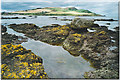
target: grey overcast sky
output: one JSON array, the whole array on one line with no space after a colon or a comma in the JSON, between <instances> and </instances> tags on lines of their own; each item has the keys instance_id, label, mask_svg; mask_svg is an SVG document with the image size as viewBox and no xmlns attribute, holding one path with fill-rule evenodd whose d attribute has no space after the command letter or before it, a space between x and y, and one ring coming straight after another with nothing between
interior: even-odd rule
<instances>
[{"instance_id":1,"label":"grey overcast sky","mask_svg":"<svg viewBox=\"0 0 120 80\"><path fill-rule=\"evenodd\" d=\"M3 2L46 2L50 3L55 2L118 2L120 0L0 0Z\"/></svg>"}]
</instances>

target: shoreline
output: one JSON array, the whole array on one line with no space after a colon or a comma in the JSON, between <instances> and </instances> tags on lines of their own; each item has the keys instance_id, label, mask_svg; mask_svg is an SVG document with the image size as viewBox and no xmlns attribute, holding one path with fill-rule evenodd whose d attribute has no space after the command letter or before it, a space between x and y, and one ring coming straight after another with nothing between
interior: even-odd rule
<instances>
[{"instance_id":1,"label":"shoreline","mask_svg":"<svg viewBox=\"0 0 120 80\"><path fill-rule=\"evenodd\" d=\"M1 19L32 19L36 18L40 16L47 16L45 15L23 15L26 17L16 17L21 15L18 15L20 14L16 15L12 15L15 17L5 17L6 16L11 16L9 15L1 15L4 16L4 17L1 17ZM49 18L52 18L56 20L67 21L72 21L74 19L69 19L65 18L61 19L57 18L58 17L61 15L57 16L52 15L54 16L49 16L48 14ZM92 19L90 20L97 21L119 21L117 19L109 18L106 19L106 18L103 19L103 18L99 19ZM93 16L95 17L106 17L104 16ZM91 17L89 16L83 16L86 17ZM109 25L111 24L107 23L105 23ZM66 15L69 16L73 16L71 15ZM29 16L30 16L30 17L29 18ZM66 17L66 16L65 15L65 17ZM76 15L76 17L77 17L77 16ZM79 17L80 17L80 16L79 15ZM82 17L82 16L81 15L81 17Z\"/></svg>"},{"instance_id":2,"label":"shoreline","mask_svg":"<svg viewBox=\"0 0 120 80\"><path fill-rule=\"evenodd\" d=\"M31 15L35 16L33 15L40 16L95 16L99 17L97 16L104 17L106 16L103 15L83 15L85 14L81 15L83 14L79 15L67 14L46 14L42 15L30 13L25 14L23 13L12 13L8 14L1 14L4 15Z\"/></svg>"},{"instance_id":3,"label":"shoreline","mask_svg":"<svg viewBox=\"0 0 120 80\"><path fill-rule=\"evenodd\" d=\"M55 25L49 26L39 27L34 24L27 24L29 23L23 24L10 24L9 27L18 32L23 33L28 37L29 37L35 40L39 40L45 42L49 44L56 44L60 43L65 50L69 51L71 55L76 56L82 55L86 60L87 58L89 62L90 61L92 66L94 66L97 70L90 72L86 72L84 75L85 78L100 78L102 77L107 78L111 78L109 74L112 72L115 74L111 76L118 79L117 66L117 62L114 63L114 61L118 61L116 60L117 58L118 53L119 52L115 51L117 54L112 54L115 52L107 50L107 48L112 44L109 44L111 39L110 36L112 36L117 40L117 37L114 35L118 33L116 31L112 31L108 30L106 26L100 26L96 24L93 24L93 22L89 20L88 21L83 19L83 20L78 18L73 20L71 24L65 25ZM88 32L87 28L88 29L96 30L94 31L96 32ZM105 68L109 68L108 71L108 73L106 73L103 71L107 69ZM79 23L75 24L77 20L81 20L81 23L77 22ZM114 66L116 71L112 71L111 68L114 68ZM113 44L117 46L117 41ZM109 63L112 64L113 64L113 66L109 65ZM92 76L94 75L101 75L99 76ZM102 72L104 72L103 74L99 74ZM110 34L113 33L113 35ZM98 45L100 46L95 46ZM107 54L109 53L110 55ZM107 61L109 62L108 64ZM89 23L86 23L87 22ZM84 24L85 23L87 24ZM33 34L35 35L32 35ZM88 44L85 44L86 43ZM110 60L111 59L113 60Z\"/></svg>"},{"instance_id":4,"label":"shoreline","mask_svg":"<svg viewBox=\"0 0 120 80\"><path fill-rule=\"evenodd\" d=\"M77 20L76 18L72 23L68 25L58 26L48 26L40 28L36 26L33 24L17 24L19 25L14 24L12 25L11 23L10 28L11 28L18 32L24 33L27 36L36 40L39 40L45 42L49 44L56 44L61 43L65 50L69 51L73 56L79 56L81 54L82 56L90 61L94 67L95 67L99 70L93 71L93 73L89 72L86 72L84 76L86 77L84 78L100 78L102 77L107 78L111 78L109 74L112 72L114 72L115 75L112 75L112 77L117 78L118 75L117 71L112 71L111 68L109 69L107 74L105 73L102 74L98 73L99 71L104 72L104 68L105 69L112 66L110 66L107 62L107 61L111 61L109 62L115 65L111 67L118 66L116 65L119 63L113 63L114 59L116 62L117 56L119 54L113 54L113 52L106 49L111 45L110 36L112 31L111 31L106 28L108 27L102 26L98 26L97 24L93 24L89 19L89 21L80 19L82 22L86 21L89 23L85 24L82 23L74 24ZM88 33L87 28L96 30L96 32L89 32ZM29 28L33 26L35 26L33 31L31 32ZM26 26L26 30L28 30L28 32L24 31L22 28L22 27ZM30 34L32 33L36 34L33 36ZM91 76L93 75L101 75L99 76ZM113 61L109 60L110 57L110 60L112 57ZM22 32L19 28L20 26L22 30ZM113 31L116 35L118 33ZM84 43L87 41L87 44ZM90 26L91 24L92 26L92 27ZM32 26L27 26L30 25ZM116 39L117 41L117 36ZM95 46L98 45L100 46ZM110 55L107 54L109 53ZM104 62L105 64L102 63ZM115 69L116 70L119 68ZM79 18L77 19L79 20ZM82 26L79 26L80 25ZM117 44L116 45L117 47Z\"/></svg>"},{"instance_id":5,"label":"shoreline","mask_svg":"<svg viewBox=\"0 0 120 80\"><path fill-rule=\"evenodd\" d=\"M1 27L2 31L1 34L2 32L2 36L1 55L2 57L1 62L1 78L4 79L32 79L36 78L43 79L48 79L48 75L47 74L44 70L43 63L43 61L41 57L37 56L30 50L25 49L24 47L20 45L22 42L26 42L27 40L27 38L23 38L22 36L18 36L11 34L6 33L7 29L6 27L2 25Z\"/></svg>"}]
</instances>

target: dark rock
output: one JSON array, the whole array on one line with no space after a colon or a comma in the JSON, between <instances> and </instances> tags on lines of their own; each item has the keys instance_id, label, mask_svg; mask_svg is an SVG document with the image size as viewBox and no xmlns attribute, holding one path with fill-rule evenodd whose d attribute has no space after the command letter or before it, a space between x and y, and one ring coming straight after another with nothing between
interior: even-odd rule
<instances>
[{"instance_id":1,"label":"dark rock","mask_svg":"<svg viewBox=\"0 0 120 80\"><path fill-rule=\"evenodd\" d=\"M95 27L96 28L101 27L97 24L93 24L91 27Z\"/></svg>"},{"instance_id":2,"label":"dark rock","mask_svg":"<svg viewBox=\"0 0 120 80\"><path fill-rule=\"evenodd\" d=\"M119 78L118 75L119 75L118 71L112 70L105 68L101 68L103 69L99 69L95 71L86 72L84 75L85 78L90 79L118 79Z\"/></svg>"},{"instance_id":3,"label":"dark rock","mask_svg":"<svg viewBox=\"0 0 120 80\"><path fill-rule=\"evenodd\" d=\"M117 21L119 20L109 19L94 19L94 21Z\"/></svg>"},{"instance_id":4,"label":"dark rock","mask_svg":"<svg viewBox=\"0 0 120 80\"><path fill-rule=\"evenodd\" d=\"M48 77L45 71L44 70L43 64L42 64L43 62L41 57L37 56L29 50L27 50L20 45L4 44L6 45L2 45L1 48L1 54L2 58L1 67L1 78L4 79L36 79L34 78L43 79L47 79Z\"/></svg>"},{"instance_id":5,"label":"dark rock","mask_svg":"<svg viewBox=\"0 0 120 80\"><path fill-rule=\"evenodd\" d=\"M42 58L38 56L36 56L33 52L32 54L31 50L27 50L20 45L16 45L17 44L21 44L23 42L27 41L27 38L23 38L22 36L18 36L10 34L9 35L6 31L6 27L5 26L3 27L2 25L2 33L4 32L4 34L2 34L1 42L2 43L1 48L1 78L4 79L27 79L25 78L30 79L30 78L33 79L37 78L40 79L47 79L48 77L45 71L44 70L43 63L42 65L43 61ZM14 24L13 24L14 26L16 25ZM5 30L3 29L4 27L5 29ZM15 45L13 45L14 43Z\"/></svg>"},{"instance_id":6,"label":"dark rock","mask_svg":"<svg viewBox=\"0 0 120 80\"><path fill-rule=\"evenodd\" d=\"M61 19L61 21L72 21L72 19Z\"/></svg>"},{"instance_id":7,"label":"dark rock","mask_svg":"<svg viewBox=\"0 0 120 80\"><path fill-rule=\"evenodd\" d=\"M88 28L94 25L94 22L92 20L88 20L81 18L75 18L71 23L71 28L75 29Z\"/></svg>"},{"instance_id":8,"label":"dark rock","mask_svg":"<svg viewBox=\"0 0 120 80\"><path fill-rule=\"evenodd\" d=\"M61 44L66 38L68 36L70 28L69 27L64 25L62 26L61 26L57 24L53 24L50 26L45 26L41 28L40 28L37 26L33 24L12 24L8 26L11 26L9 27L15 30L16 31L23 33L27 36L36 40L41 40L41 41L49 43L55 45Z\"/></svg>"},{"instance_id":9,"label":"dark rock","mask_svg":"<svg viewBox=\"0 0 120 80\"><path fill-rule=\"evenodd\" d=\"M50 17L48 18L52 18L57 20L57 17Z\"/></svg>"},{"instance_id":10,"label":"dark rock","mask_svg":"<svg viewBox=\"0 0 120 80\"><path fill-rule=\"evenodd\" d=\"M81 54L79 52L84 44L84 40L86 39L86 35L81 34L77 33L76 34L73 30L73 33L71 30L71 33L69 35L63 43L63 48L70 52L71 55L75 56L79 56Z\"/></svg>"},{"instance_id":11,"label":"dark rock","mask_svg":"<svg viewBox=\"0 0 120 80\"><path fill-rule=\"evenodd\" d=\"M110 23L105 23L108 25L110 25Z\"/></svg>"},{"instance_id":12,"label":"dark rock","mask_svg":"<svg viewBox=\"0 0 120 80\"><path fill-rule=\"evenodd\" d=\"M36 40L38 40L54 45L59 45L61 44L65 50L66 50L71 53L70 54L74 56L78 56L80 55L89 61L90 61L91 65L97 69L94 71L90 71L85 73L85 78L104 78L111 79L118 78L118 49L116 50L109 50L110 46L117 46L118 48L118 34L119 30L115 31L108 30L108 27L104 26L100 26L96 24L94 24L93 20L89 20L78 18L77 18L71 22L71 24L62 26L58 25L45 26L41 28L32 24L26 24L10 25L10 28L14 29L16 31L24 33L27 36ZM88 32L87 28L88 29L96 30L93 32ZM115 43L112 43L112 39L116 40L115 41ZM111 40L111 36L113 37ZM113 65L110 65L111 64Z\"/></svg>"},{"instance_id":13,"label":"dark rock","mask_svg":"<svg viewBox=\"0 0 120 80\"><path fill-rule=\"evenodd\" d=\"M26 17L22 17L22 19L26 19Z\"/></svg>"},{"instance_id":14,"label":"dark rock","mask_svg":"<svg viewBox=\"0 0 120 80\"><path fill-rule=\"evenodd\" d=\"M21 44L23 42L27 42L29 40L27 38L23 38L22 36L22 38L18 38L18 36L6 33L5 33L3 34L2 35L1 43L2 45L5 44L11 44L9 43L17 44Z\"/></svg>"},{"instance_id":15,"label":"dark rock","mask_svg":"<svg viewBox=\"0 0 120 80\"><path fill-rule=\"evenodd\" d=\"M29 16L27 17L31 17L33 16Z\"/></svg>"},{"instance_id":16,"label":"dark rock","mask_svg":"<svg viewBox=\"0 0 120 80\"><path fill-rule=\"evenodd\" d=\"M65 40L69 33L69 29L70 30L68 26L66 26L62 25L64 26L59 26L55 27L51 26L53 27L44 27L42 28L38 31L37 32L35 36L36 36L36 39L41 41L49 43L49 44L58 45L60 44Z\"/></svg>"},{"instance_id":17,"label":"dark rock","mask_svg":"<svg viewBox=\"0 0 120 80\"><path fill-rule=\"evenodd\" d=\"M61 25L58 24L51 24L52 27L57 27Z\"/></svg>"},{"instance_id":18,"label":"dark rock","mask_svg":"<svg viewBox=\"0 0 120 80\"><path fill-rule=\"evenodd\" d=\"M26 17L1 17L1 19L26 19Z\"/></svg>"},{"instance_id":19,"label":"dark rock","mask_svg":"<svg viewBox=\"0 0 120 80\"><path fill-rule=\"evenodd\" d=\"M100 31L102 32L97 33L99 32L89 33L81 33L81 34L79 33L71 32L64 42L63 41L63 45L64 49L65 49L71 53L69 54L72 54L74 56L79 56L81 54L84 58L88 59L92 64L93 62L94 67L100 68L99 67L100 63L100 59L103 57L100 57L108 51L107 47L109 45L107 44L111 41L110 40L109 36L106 35L104 31ZM104 45L108 45L106 46Z\"/></svg>"},{"instance_id":20,"label":"dark rock","mask_svg":"<svg viewBox=\"0 0 120 80\"><path fill-rule=\"evenodd\" d=\"M29 24L25 23L26 24L12 24L8 25L10 26L10 28L14 29L14 30L19 32L26 33L28 32L29 33L36 30L37 29L41 29L39 27L33 24ZM26 32L26 30L27 30L27 31ZM34 35L34 34L33 33L33 35Z\"/></svg>"},{"instance_id":21,"label":"dark rock","mask_svg":"<svg viewBox=\"0 0 120 80\"><path fill-rule=\"evenodd\" d=\"M4 44L11 44L9 43L17 44L21 44L23 42L27 42L29 40L26 38L21 37L23 36L18 36L10 34L9 34L5 31L7 31L7 28L5 26L1 25L1 32L2 34L1 35L2 39L1 37L1 42L2 46Z\"/></svg>"},{"instance_id":22,"label":"dark rock","mask_svg":"<svg viewBox=\"0 0 120 80\"><path fill-rule=\"evenodd\" d=\"M120 26L113 28L117 31L119 31L119 27Z\"/></svg>"},{"instance_id":23,"label":"dark rock","mask_svg":"<svg viewBox=\"0 0 120 80\"><path fill-rule=\"evenodd\" d=\"M3 33L7 31L7 28L5 26L1 25L1 32Z\"/></svg>"}]
</instances>

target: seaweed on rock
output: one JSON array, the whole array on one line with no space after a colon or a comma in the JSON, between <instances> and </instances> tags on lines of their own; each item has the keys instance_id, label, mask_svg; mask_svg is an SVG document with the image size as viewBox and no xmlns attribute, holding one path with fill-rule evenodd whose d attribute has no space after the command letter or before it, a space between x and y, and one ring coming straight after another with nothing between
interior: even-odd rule
<instances>
[{"instance_id":1,"label":"seaweed on rock","mask_svg":"<svg viewBox=\"0 0 120 80\"><path fill-rule=\"evenodd\" d=\"M86 72L84 76L86 77L84 78L105 78L109 79L118 78L118 53L117 49L113 51L110 50L109 47L115 44L112 44L111 40L111 36L115 38L116 43L115 47L118 43L118 30L114 32L113 31L109 31L107 27L105 26L100 26L96 24L95 25L93 20L88 20L79 18L75 18L71 23L72 24L66 25L62 25L64 26L59 25L55 26L45 26L41 28L37 27L34 27L33 24L29 25L30 24L15 24L14 26L10 25L10 29L11 28L19 32L25 33L26 35L27 36L33 38L33 39L42 41L50 44L55 45L61 44L61 45L65 50L69 51L71 55L75 56L79 56L80 55L86 59L90 61L91 65L97 69L94 71ZM90 32L86 29L92 29L96 31L94 32ZM23 26L26 26L26 28L25 30ZM35 34L29 34L33 32ZM111 35L110 33L115 33ZM116 36L117 34L117 38ZM113 65L110 65L111 64Z\"/></svg>"},{"instance_id":2,"label":"seaweed on rock","mask_svg":"<svg viewBox=\"0 0 120 80\"><path fill-rule=\"evenodd\" d=\"M36 56L36 55L29 50L27 50L20 45L6 44L4 45L2 45L1 50L2 50L1 54L2 58L1 71L2 69L1 73L2 71L1 75L2 79L26 79L24 78L31 79L36 79L34 78L40 79L44 79L48 78L47 74L46 73L44 70L41 57Z\"/></svg>"},{"instance_id":3,"label":"seaweed on rock","mask_svg":"<svg viewBox=\"0 0 120 80\"><path fill-rule=\"evenodd\" d=\"M37 56L32 52L30 51L32 50L27 50L20 45L20 43L21 43L28 39L26 38L21 37L23 36L18 36L6 33L7 29L5 26L2 26L2 38L1 42L2 40L1 51L1 78L4 79L27 79L25 78L30 79L36 79L34 78L41 79L46 79L48 78L47 74L44 70L43 64L42 64L43 62L41 57ZM22 38L20 39L24 41L20 41L17 39Z\"/></svg>"},{"instance_id":4,"label":"seaweed on rock","mask_svg":"<svg viewBox=\"0 0 120 80\"><path fill-rule=\"evenodd\" d=\"M14 34L9 34L5 31L7 31L7 28L6 27L2 25L1 28L1 35L2 39L1 37L1 42L2 46L4 44L11 44L9 43L16 44L21 44L22 42L26 42L28 39L21 36L16 36L15 34L13 35Z\"/></svg>"}]
</instances>

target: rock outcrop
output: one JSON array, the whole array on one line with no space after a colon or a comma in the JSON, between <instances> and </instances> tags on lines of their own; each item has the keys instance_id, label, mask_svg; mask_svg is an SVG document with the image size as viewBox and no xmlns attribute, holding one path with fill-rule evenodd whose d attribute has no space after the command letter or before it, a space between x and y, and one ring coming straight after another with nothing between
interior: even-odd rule
<instances>
[{"instance_id":1,"label":"rock outcrop","mask_svg":"<svg viewBox=\"0 0 120 80\"><path fill-rule=\"evenodd\" d=\"M35 24L12 24L8 26L11 26L9 27L15 30L16 31L24 33L25 35L36 40L40 40L41 41L46 42L53 45L59 45L60 44L65 40L69 33L70 29L69 27L65 25L61 26L56 24L54 24L50 26L43 26L42 28L38 28L40 27L33 25Z\"/></svg>"},{"instance_id":2,"label":"rock outcrop","mask_svg":"<svg viewBox=\"0 0 120 80\"><path fill-rule=\"evenodd\" d=\"M94 19L94 21L117 21L119 20L109 19Z\"/></svg>"},{"instance_id":3,"label":"rock outcrop","mask_svg":"<svg viewBox=\"0 0 120 80\"><path fill-rule=\"evenodd\" d=\"M7 28L5 26L1 25L1 32L3 33L7 31Z\"/></svg>"},{"instance_id":4,"label":"rock outcrop","mask_svg":"<svg viewBox=\"0 0 120 80\"><path fill-rule=\"evenodd\" d=\"M71 23L71 28L76 29L81 29L90 27L95 24L94 23L92 20L88 20L81 18L75 18Z\"/></svg>"},{"instance_id":5,"label":"rock outcrop","mask_svg":"<svg viewBox=\"0 0 120 80\"><path fill-rule=\"evenodd\" d=\"M1 19L26 19L26 17L1 17Z\"/></svg>"},{"instance_id":6,"label":"rock outcrop","mask_svg":"<svg viewBox=\"0 0 120 80\"><path fill-rule=\"evenodd\" d=\"M19 32L25 33L26 35L27 36L33 38L33 39L43 41L50 44L55 45L61 44L65 50L69 51L71 55L75 56L79 56L80 55L89 61L90 61L91 65L97 69L94 71L86 72L84 76L86 78L101 78L101 79L105 78L110 79L117 78L119 77L118 72L119 72L118 67L118 45L118 38L115 36L118 35L118 30L114 32L109 30L108 29L106 26L100 26L96 24L95 25L93 20L88 20L79 18L75 18L71 23L72 24L67 25L59 26L61 25L55 26L45 26L41 28L37 27L35 28L33 25L25 24L14 24L14 26L10 25L10 29L11 28ZM117 48L117 49L113 50L110 50L111 45L112 46L116 46ZM115 41L116 42L112 42L112 38L110 37L113 37ZM88 31L90 30L95 30L92 32ZM23 25L25 26L25 30L23 26ZM111 35L110 33L115 33ZM112 74L114 75L111 75Z\"/></svg>"},{"instance_id":7,"label":"rock outcrop","mask_svg":"<svg viewBox=\"0 0 120 80\"><path fill-rule=\"evenodd\" d=\"M4 44L6 45L2 45L1 50L2 61L1 68L1 75L2 79L27 79L25 78L30 79L40 79L44 78L45 79L49 77L47 75L46 72L44 72L44 68L42 64L42 60L41 57L36 56L35 54L30 51L32 50L27 50L20 45Z\"/></svg>"},{"instance_id":8,"label":"rock outcrop","mask_svg":"<svg viewBox=\"0 0 120 80\"><path fill-rule=\"evenodd\" d=\"M4 44L11 44L9 43L16 44L21 44L23 42L27 42L28 40L28 39L21 36L17 36L12 34L9 34L5 31L7 31L7 28L6 27L2 25L1 28L1 35L2 39L1 37L1 42L2 46Z\"/></svg>"},{"instance_id":9,"label":"rock outcrop","mask_svg":"<svg viewBox=\"0 0 120 80\"><path fill-rule=\"evenodd\" d=\"M20 45L23 42L27 41L27 38L23 38L22 36L18 36L6 33L7 29L6 27L2 25L1 28L2 35L1 44L2 42L1 49L1 78L4 79L46 79L48 78L47 74L44 70L43 63L42 65L43 61L42 58L36 55L32 52L30 51L32 50L27 50ZM20 39L22 40L19 40Z\"/></svg>"}]
</instances>

